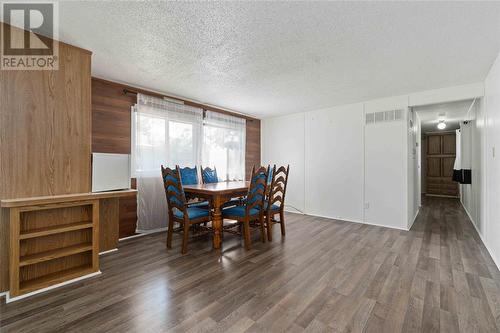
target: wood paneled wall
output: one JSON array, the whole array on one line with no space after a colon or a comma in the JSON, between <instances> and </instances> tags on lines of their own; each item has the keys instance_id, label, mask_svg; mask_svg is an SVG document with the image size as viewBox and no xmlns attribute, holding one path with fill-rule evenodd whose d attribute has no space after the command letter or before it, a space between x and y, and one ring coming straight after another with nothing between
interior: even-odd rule
<instances>
[{"instance_id":1,"label":"wood paneled wall","mask_svg":"<svg viewBox=\"0 0 500 333\"><path fill-rule=\"evenodd\" d=\"M130 154L131 150L131 108L136 102L136 96L131 94L124 94L122 89L128 89L155 96L160 96L156 93L121 84L96 78L92 78L92 152L117 153ZM247 119L246 138L246 169L247 179L250 175L251 169L253 165L260 165L260 153L261 149L260 140L260 120L256 119ZM136 210L137 209L135 199L120 199L120 237L126 237L134 234L137 219ZM188 103L193 105L200 106L199 104L193 103Z\"/></svg>"},{"instance_id":2,"label":"wood paneled wall","mask_svg":"<svg viewBox=\"0 0 500 333\"><path fill-rule=\"evenodd\" d=\"M251 121L247 121L246 128L246 143L245 162L246 180L250 179L251 175L251 171L253 166L260 166L261 162L261 124L260 120L255 120Z\"/></svg>"},{"instance_id":3,"label":"wood paneled wall","mask_svg":"<svg viewBox=\"0 0 500 333\"><path fill-rule=\"evenodd\" d=\"M90 191L91 153L91 82L90 78L91 62L91 52L62 43L59 43L59 71L14 71L0 70L0 199L88 192ZM8 265L8 224L0 213L0 280L0 292L8 289L9 282L7 269Z\"/></svg>"}]
</instances>

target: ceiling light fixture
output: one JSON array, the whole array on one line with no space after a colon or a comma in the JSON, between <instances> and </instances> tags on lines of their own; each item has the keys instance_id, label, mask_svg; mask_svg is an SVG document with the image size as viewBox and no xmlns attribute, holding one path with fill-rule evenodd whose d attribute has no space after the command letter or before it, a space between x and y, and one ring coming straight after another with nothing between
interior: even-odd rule
<instances>
[{"instance_id":1,"label":"ceiling light fixture","mask_svg":"<svg viewBox=\"0 0 500 333\"><path fill-rule=\"evenodd\" d=\"M446 124L444 120L440 120L437 126L438 129L442 130L446 128Z\"/></svg>"}]
</instances>

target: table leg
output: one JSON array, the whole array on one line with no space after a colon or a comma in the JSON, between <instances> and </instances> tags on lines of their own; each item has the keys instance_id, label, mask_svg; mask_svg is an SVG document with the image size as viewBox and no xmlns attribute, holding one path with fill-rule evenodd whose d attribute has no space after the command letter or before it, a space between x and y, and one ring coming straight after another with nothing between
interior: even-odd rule
<instances>
[{"instance_id":1,"label":"table leg","mask_svg":"<svg viewBox=\"0 0 500 333\"><path fill-rule=\"evenodd\" d=\"M222 224L223 224L221 210L221 199L219 196L215 196L213 202L213 209L214 209L212 218L213 232L214 232L213 237L213 248L218 250L221 246Z\"/></svg>"}]
</instances>

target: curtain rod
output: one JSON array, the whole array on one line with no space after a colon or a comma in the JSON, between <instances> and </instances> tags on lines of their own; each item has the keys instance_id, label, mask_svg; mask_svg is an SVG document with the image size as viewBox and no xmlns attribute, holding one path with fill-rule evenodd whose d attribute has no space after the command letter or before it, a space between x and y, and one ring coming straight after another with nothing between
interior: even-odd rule
<instances>
[{"instance_id":1,"label":"curtain rod","mask_svg":"<svg viewBox=\"0 0 500 333\"><path fill-rule=\"evenodd\" d=\"M180 99L170 97L155 93L153 96L156 97L162 96L160 97L167 100L179 101L183 103L184 105L186 102L190 103L186 105L194 104L193 106L199 107L202 106L204 117L207 110L205 106L201 104L187 101ZM252 118L227 111L221 112L222 110L220 111L207 109L210 111L212 111L221 113L225 113L233 115L235 117L242 118L248 121L253 121L253 119ZM124 88L122 92L126 95L129 94L136 95L139 93L136 91Z\"/></svg>"}]
</instances>

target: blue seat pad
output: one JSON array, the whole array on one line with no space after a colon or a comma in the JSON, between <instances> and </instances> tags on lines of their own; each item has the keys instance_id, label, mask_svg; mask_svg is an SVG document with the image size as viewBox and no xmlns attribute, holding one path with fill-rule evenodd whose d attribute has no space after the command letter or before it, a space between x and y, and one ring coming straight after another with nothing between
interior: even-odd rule
<instances>
[{"instance_id":1,"label":"blue seat pad","mask_svg":"<svg viewBox=\"0 0 500 333\"><path fill-rule=\"evenodd\" d=\"M277 205L273 204L271 207L271 210L279 210L280 207ZM264 210L267 210L268 206L268 202L266 200L264 203ZM242 204L246 204L246 198L243 198L242 200Z\"/></svg>"},{"instance_id":2,"label":"blue seat pad","mask_svg":"<svg viewBox=\"0 0 500 333\"><path fill-rule=\"evenodd\" d=\"M192 203L191 202L190 207L197 208L208 209L209 205L209 202L207 201L203 201L201 202Z\"/></svg>"},{"instance_id":3,"label":"blue seat pad","mask_svg":"<svg viewBox=\"0 0 500 333\"><path fill-rule=\"evenodd\" d=\"M244 206L234 206L236 207L232 207L224 209L223 208L222 215L225 216L233 216L244 217L246 213L246 207ZM250 216L258 215L259 213L259 209L255 208L251 208L249 214L250 212Z\"/></svg>"},{"instance_id":4,"label":"blue seat pad","mask_svg":"<svg viewBox=\"0 0 500 333\"><path fill-rule=\"evenodd\" d=\"M194 207L190 207L188 208L187 209L188 217L190 220L193 219L197 219L203 217L208 217L210 212L206 209ZM183 213L183 212L175 208L174 213L173 213L175 217L182 219L184 218Z\"/></svg>"}]
</instances>

